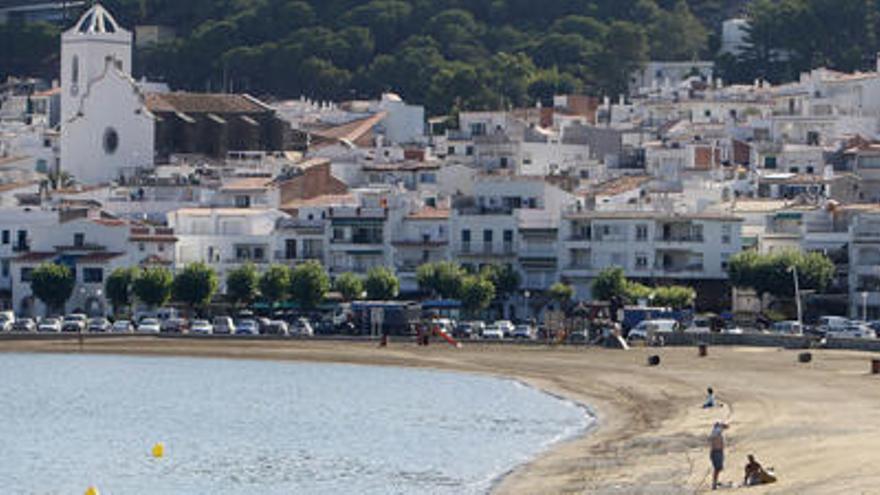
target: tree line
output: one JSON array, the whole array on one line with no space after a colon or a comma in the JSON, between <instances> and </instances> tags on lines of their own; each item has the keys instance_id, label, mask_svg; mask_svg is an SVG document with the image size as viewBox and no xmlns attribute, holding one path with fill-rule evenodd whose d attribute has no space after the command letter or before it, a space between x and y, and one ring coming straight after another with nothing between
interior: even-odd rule
<instances>
[{"instance_id":1,"label":"tree line","mask_svg":"<svg viewBox=\"0 0 880 495\"><path fill-rule=\"evenodd\" d=\"M377 300L392 300L399 296L400 282L396 275L385 267L374 267L363 276L348 272L340 274L333 281L320 263L312 261L292 267L275 263L261 273L255 265L248 263L227 272L225 298L233 306L244 307L260 300L272 303L291 301L306 310L317 308L331 290L337 291L345 302L362 299ZM186 306L191 312L201 310L215 299L220 285L216 270L201 262L189 264L177 274L165 267L117 268L104 281L105 294L115 314L122 314L138 302L150 308L160 307L172 301ZM420 290L428 296L459 300L466 314L476 315L485 310L497 299L510 296L518 291L521 283L520 276L512 267L490 265L474 275L454 262L423 263L417 270L417 279ZM74 272L67 266L54 263L43 263L31 272L31 286L34 296L45 304L48 312L63 312L66 304L73 294L76 283ZM549 289L550 298L561 302L570 300L575 292L570 286L559 283Z\"/></svg>"}]
</instances>

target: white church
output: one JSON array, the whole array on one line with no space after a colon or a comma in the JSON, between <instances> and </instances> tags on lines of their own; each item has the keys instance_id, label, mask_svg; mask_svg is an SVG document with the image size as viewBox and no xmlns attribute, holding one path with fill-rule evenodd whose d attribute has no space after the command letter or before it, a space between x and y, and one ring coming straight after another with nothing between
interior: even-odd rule
<instances>
[{"instance_id":1,"label":"white church","mask_svg":"<svg viewBox=\"0 0 880 495\"><path fill-rule=\"evenodd\" d=\"M61 169L74 176L79 182L87 184L105 183L133 175L139 169L148 169L154 167L155 117L147 109L144 96L131 75L133 36L131 32L123 29L103 6L96 4L85 13L74 26L62 35L61 48Z\"/></svg>"}]
</instances>

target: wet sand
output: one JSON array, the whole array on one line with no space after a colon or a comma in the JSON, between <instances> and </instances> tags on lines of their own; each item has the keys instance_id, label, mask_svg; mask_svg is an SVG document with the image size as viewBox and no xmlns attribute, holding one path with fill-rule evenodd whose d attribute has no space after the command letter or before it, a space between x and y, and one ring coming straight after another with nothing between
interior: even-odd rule
<instances>
[{"instance_id":1,"label":"wet sand","mask_svg":"<svg viewBox=\"0 0 880 495\"><path fill-rule=\"evenodd\" d=\"M706 437L714 420L728 421L726 468L721 481L735 485L724 492L815 494L880 494L880 376L869 375L872 354L838 351L814 351L812 364L797 363L797 351L762 348L710 348L708 357L699 358L695 348L614 350L505 345L467 344L460 350L436 343L425 349L411 344L392 344L387 350L362 342L166 339L138 338L87 338L83 351L97 353L194 356L311 361L435 368L510 377L589 406L598 418L598 425L589 434L559 445L509 475L496 488L497 494L684 494L709 492L711 479ZM49 352L81 352L76 340L36 340L0 340L0 351ZM753 453L765 467L773 466L781 482L764 487L740 488L746 454ZM713 386L723 407L707 410L701 408L706 386ZM648 354L661 355L660 367L645 366Z\"/></svg>"}]
</instances>

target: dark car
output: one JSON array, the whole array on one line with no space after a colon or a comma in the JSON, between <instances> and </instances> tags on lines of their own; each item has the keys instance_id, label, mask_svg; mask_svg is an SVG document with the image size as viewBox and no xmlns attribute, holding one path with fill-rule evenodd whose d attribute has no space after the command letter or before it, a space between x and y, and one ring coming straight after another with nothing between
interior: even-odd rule
<instances>
[{"instance_id":1,"label":"dark car","mask_svg":"<svg viewBox=\"0 0 880 495\"><path fill-rule=\"evenodd\" d=\"M12 326L12 331L17 332L36 332L36 324L33 319L29 318L18 318Z\"/></svg>"}]
</instances>

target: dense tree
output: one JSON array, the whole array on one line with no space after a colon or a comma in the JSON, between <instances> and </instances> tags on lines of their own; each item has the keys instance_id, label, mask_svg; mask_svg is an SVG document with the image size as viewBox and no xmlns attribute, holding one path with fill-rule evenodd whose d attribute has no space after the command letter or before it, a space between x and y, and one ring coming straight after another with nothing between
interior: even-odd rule
<instances>
[{"instance_id":1,"label":"dense tree","mask_svg":"<svg viewBox=\"0 0 880 495\"><path fill-rule=\"evenodd\" d=\"M294 301L298 303L303 309L312 309L322 302L326 294L330 289L330 280L324 268L320 263L314 261L310 261L296 266L292 273L290 283L290 294Z\"/></svg>"},{"instance_id":2,"label":"dense tree","mask_svg":"<svg viewBox=\"0 0 880 495\"><path fill-rule=\"evenodd\" d=\"M363 285L367 293L367 297L371 300L388 300L393 299L397 296L399 289L399 282L396 276L388 268L382 267L375 267L369 271Z\"/></svg>"},{"instance_id":3,"label":"dense tree","mask_svg":"<svg viewBox=\"0 0 880 495\"><path fill-rule=\"evenodd\" d=\"M593 282L592 287L592 293L593 299L603 301L610 301L614 298L619 298L624 299L628 297L628 282L623 269L619 267L610 267L601 271Z\"/></svg>"},{"instance_id":4,"label":"dense tree","mask_svg":"<svg viewBox=\"0 0 880 495\"><path fill-rule=\"evenodd\" d=\"M71 298L76 281L73 272L66 266L53 263L43 263L31 272L31 289L35 297L45 304L48 312L64 312L66 302Z\"/></svg>"},{"instance_id":5,"label":"dense tree","mask_svg":"<svg viewBox=\"0 0 880 495\"><path fill-rule=\"evenodd\" d=\"M445 299L456 299L460 297L463 280L467 274L457 263L444 261L435 263L424 264L417 268L416 278L421 290L427 292Z\"/></svg>"},{"instance_id":6,"label":"dense tree","mask_svg":"<svg viewBox=\"0 0 880 495\"><path fill-rule=\"evenodd\" d=\"M461 290L461 301L462 307L468 314L473 315L488 308L491 303L494 299L497 291L491 281L481 276L470 275L463 279Z\"/></svg>"},{"instance_id":7,"label":"dense tree","mask_svg":"<svg viewBox=\"0 0 880 495\"><path fill-rule=\"evenodd\" d=\"M172 289L172 294L175 301L186 304L191 310L195 308L209 303L216 292L219 285L218 277L214 269L203 263L199 262L189 264L179 273L174 278Z\"/></svg>"},{"instance_id":8,"label":"dense tree","mask_svg":"<svg viewBox=\"0 0 880 495\"><path fill-rule=\"evenodd\" d=\"M510 265L489 265L483 269L481 275L492 283L495 289L496 297L501 298L507 297L515 293L519 290L521 283L521 275Z\"/></svg>"},{"instance_id":9,"label":"dense tree","mask_svg":"<svg viewBox=\"0 0 880 495\"><path fill-rule=\"evenodd\" d=\"M548 296L553 300L558 303L560 307L565 307L572 299L575 293L574 289L571 285L560 282L557 282L548 289Z\"/></svg>"},{"instance_id":10,"label":"dense tree","mask_svg":"<svg viewBox=\"0 0 880 495\"><path fill-rule=\"evenodd\" d=\"M137 270L133 268L118 268L109 275L105 281L105 292L107 297L113 308L114 314L118 314L122 309L131 305L132 295L132 286L137 274Z\"/></svg>"},{"instance_id":11,"label":"dense tree","mask_svg":"<svg viewBox=\"0 0 880 495\"><path fill-rule=\"evenodd\" d=\"M677 310L691 308L696 298L696 292L692 287L676 286L667 286L665 287L658 287L654 289L654 297L653 301L656 306L669 307Z\"/></svg>"},{"instance_id":12,"label":"dense tree","mask_svg":"<svg viewBox=\"0 0 880 495\"><path fill-rule=\"evenodd\" d=\"M259 280L260 276L255 266L249 262L240 267L228 272L226 279L226 293L230 300L237 304L249 304L257 297L259 290Z\"/></svg>"},{"instance_id":13,"label":"dense tree","mask_svg":"<svg viewBox=\"0 0 880 495\"><path fill-rule=\"evenodd\" d=\"M374 96L380 91L396 91L409 101L426 105L431 113L444 114L451 111L529 105L556 92L583 91L596 95L624 93L632 70L639 67L650 55L665 60L687 60L711 54L707 32L718 28L722 17L735 9L720 0L570 0L539 2L520 0L364 0L104 0L123 25L156 24L174 28L178 38L136 51L136 73L169 82L175 89L248 91L257 94L296 98L303 94L320 99ZM862 66L877 48L877 9L875 3L862 0L755 0L750 9L755 26L756 54L792 53L791 62L779 69L766 64L745 65L741 60L728 64L744 76L772 69L785 74L820 61L829 61L840 68ZM0 77L10 74L52 76L57 69L59 28L50 25L8 23L0 27ZM814 60L803 57L811 49L820 55ZM745 0L730 0L733 6Z\"/></svg>"},{"instance_id":14,"label":"dense tree","mask_svg":"<svg viewBox=\"0 0 880 495\"><path fill-rule=\"evenodd\" d=\"M731 282L735 287L750 288L756 291L759 295L770 294L777 297L794 297L794 284L792 268L796 268L800 289L809 290L824 291L833 279L835 268L833 262L821 253L811 253L805 254L794 250L763 255L750 251L737 254L730 259L728 265L728 274Z\"/></svg>"},{"instance_id":15,"label":"dense tree","mask_svg":"<svg viewBox=\"0 0 880 495\"><path fill-rule=\"evenodd\" d=\"M137 299L151 308L155 308L164 305L171 297L174 278L170 270L163 267L151 267L139 271L133 282L132 287L133 293Z\"/></svg>"},{"instance_id":16,"label":"dense tree","mask_svg":"<svg viewBox=\"0 0 880 495\"><path fill-rule=\"evenodd\" d=\"M361 298L364 291L364 282L361 277L353 273L347 272L339 275L334 282L334 289L339 292L345 301L352 301Z\"/></svg>"},{"instance_id":17,"label":"dense tree","mask_svg":"<svg viewBox=\"0 0 880 495\"><path fill-rule=\"evenodd\" d=\"M258 284L260 293L264 299L271 303L280 302L290 293L291 279L292 274L290 268L284 265L276 264L271 266L260 276Z\"/></svg>"}]
</instances>

